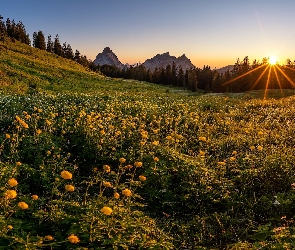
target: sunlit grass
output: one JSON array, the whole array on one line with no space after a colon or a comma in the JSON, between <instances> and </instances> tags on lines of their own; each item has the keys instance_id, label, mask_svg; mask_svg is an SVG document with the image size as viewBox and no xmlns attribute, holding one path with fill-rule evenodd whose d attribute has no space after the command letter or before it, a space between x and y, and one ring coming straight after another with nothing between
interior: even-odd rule
<instances>
[{"instance_id":1,"label":"sunlit grass","mask_svg":"<svg viewBox=\"0 0 295 250\"><path fill-rule=\"evenodd\" d=\"M105 78L85 71L76 69L57 61L54 69L47 74L42 61L37 68L29 72L26 67L18 67L24 58L15 54L8 67L3 70L3 77L10 83L0 91L0 190L0 245L7 248L24 249L166 249L263 249L264 245L283 249L287 245L293 249L295 186L294 154L295 136L295 104L294 90L269 90L265 99L265 90L241 93L190 96L185 92L167 91L167 87L129 80ZM18 80L24 70L37 87L32 89L25 80ZM21 86L27 86L16 94L11 91ZM271 67L278 76L277 66L267 66L264 73ZM45 77L53 76L53 83L46 83ZM24 47L18 54L29 54ZM6 57L13 56L13 52L7 52ZM12 70L16 75L8 75Z\"/></svg>"}]
</instances>

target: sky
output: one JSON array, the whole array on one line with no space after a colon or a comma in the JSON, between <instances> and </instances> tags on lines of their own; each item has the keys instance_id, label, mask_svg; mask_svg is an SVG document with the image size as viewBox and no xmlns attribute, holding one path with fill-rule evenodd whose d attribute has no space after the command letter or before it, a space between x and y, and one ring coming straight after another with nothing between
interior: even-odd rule
<instances>
[{"instance_id":1,"label":"sky","mask_svg":"<svg viewBox=\"0 0 295 250\"><path fill-rule=\"evenodd\" d=\"M168 52L172 55L178 57L185 54L197 68L208 64L211 68L219 68L236 62L238 58L242 60L245 56L249 57L251 64L254 59L261 61L265 57L276 56L279 63L283 65L288 57L293 61L295 57L295 1L291 0L116 0L14 0L0 0L0 14L5 20L8 18L23 22L27 32L32 39L33 32L41 30L47 38L50 33L53 38L58 34L61 43L65 42L70 44L74 51L78 49L81 54L92 60L106 47L110 47L122 63L141 63L157 54Z\"/></svg>"}]
</instances>

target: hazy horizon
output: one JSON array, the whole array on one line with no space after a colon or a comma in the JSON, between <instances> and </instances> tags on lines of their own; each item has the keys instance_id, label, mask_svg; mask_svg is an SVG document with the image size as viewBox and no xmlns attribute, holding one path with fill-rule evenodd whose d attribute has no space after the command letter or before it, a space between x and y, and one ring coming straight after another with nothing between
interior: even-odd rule
<instances>
[{"instance_id":1,"label":"hazy horizon","mask_svg":"<svg viewBox=\"0 0 295 250\"><path fill-rule=\"evenodd\" d=\"M212 68L219 68L236 62L237 58L249 57L251 64L254 59L261 61L263 57L277 56L278 62L283 64L288 57L293 61L295 57L295 52L293 43L295 36L293 25L295 18L292 12L295 8L295 2L288 1L262 0L235 1L231 0L219 1L215 0L197 1L189 0L182 2L174 0L150 1L139 1L131 0L115 1L87 0L83 1L73 0L42 2L34 0L26 1L19 1L15 0L7 1L0 0L1 7L0 14L6 19L22 21L32 40L32 32L41 30L47 38L50 33L53 38L59 33L60 42L66 42L92 60L106 47L110 47L122 63L132 64L144 61L156 55L168 52L172 55L178 57L185 54L195 66L200 67L207 64Z\"/></svg>"}]
</instances>

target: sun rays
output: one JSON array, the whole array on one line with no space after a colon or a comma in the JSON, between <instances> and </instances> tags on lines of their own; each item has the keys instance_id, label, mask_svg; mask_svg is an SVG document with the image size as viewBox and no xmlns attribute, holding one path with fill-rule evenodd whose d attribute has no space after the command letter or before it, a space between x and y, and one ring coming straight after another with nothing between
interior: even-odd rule
<instances>
[{"instance_id":1,"label":"sun rays","mask_svg":"<svg viewBox=\"0 0 295 250\"><path fill-rule=\"evenodd\" d=\"M291 86L295 88L295 84L294 82L288 74L287 70L290 70L295 71L295 69L291 67L287 66L283 66L279 65L276 57L275 56L271 56L267 61L267 62L261 65L250 70L245 73L230 80L221 85L223 85L224 86L235 82L240 79L244 78L244 77L257 71L258 70L263 69L262 73L260 74L250 88L250 90L253 90L262 80L262 78L267 76L265 83L264 98L265 100L266 98L268 89L274 87L271 85L271 81L273 85L276 82L278 86L282 93L283 88L282 79L286 79L291 85Z\"/></svg>"}]
</instances>

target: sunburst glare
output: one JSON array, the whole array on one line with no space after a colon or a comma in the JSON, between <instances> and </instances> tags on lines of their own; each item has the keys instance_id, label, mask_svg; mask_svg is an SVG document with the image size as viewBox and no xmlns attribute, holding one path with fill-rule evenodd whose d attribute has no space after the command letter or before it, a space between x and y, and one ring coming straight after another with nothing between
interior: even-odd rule
<instances>
[{"instance_id":1,"label":"sunburst glare","mask_svg":"<svg viewBox=\"0 0 295 250\"><path fill-rule=\"evenodd\" d=\"M277 59L276 56L271 56L270 55L269 62L271 65L275 65L277 63Z\"/></svg>"}]
</instances>

